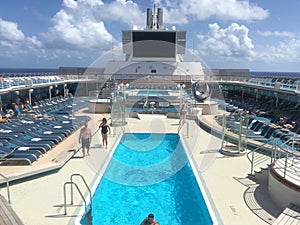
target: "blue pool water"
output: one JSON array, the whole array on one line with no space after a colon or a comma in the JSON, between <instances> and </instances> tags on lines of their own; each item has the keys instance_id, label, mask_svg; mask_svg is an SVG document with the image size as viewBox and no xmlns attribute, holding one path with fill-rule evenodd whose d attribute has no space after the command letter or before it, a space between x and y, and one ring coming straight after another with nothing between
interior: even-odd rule
<instances>
[{"instance_id":1,"label":"blue pool water","mask_svg":"<svg viewBox=\"0 0 300 225\"><path fill-rule=\"evenodd\" d=\"M166 91L138 91L137 95L140 96L167 96L170 94Z\"/></svg>"},{"instance_id":2,"label":"blue pool water","mask_svg":"<svg viewBox=\"0 0 300 225\"><path fill-rule=\"evenodd\" d=\"M127 112L128 111L141 112L153 112L151 111L164 113L169 112L175 112L175 113L179 111L179 109L175 108L154 108L156 109L148 108L144 108L130 107L126 107Z\"/></svg>"},{"instance_id":3,"label":"blue pool water","mask_svg":"<svg viewBox=\"0 0 300 225\"><path fill-rule=\"evenodd\" d=\"M112 157L104 174L93 196L91 216L84 216L81 220L81 224L106 225L126 224L139 225L146 215L153 213L157 221L162 225L212 225L212 220L196 179L189 163L182 144L177 134L139 134L124 134Z\"/></svg>"}]
</instances>

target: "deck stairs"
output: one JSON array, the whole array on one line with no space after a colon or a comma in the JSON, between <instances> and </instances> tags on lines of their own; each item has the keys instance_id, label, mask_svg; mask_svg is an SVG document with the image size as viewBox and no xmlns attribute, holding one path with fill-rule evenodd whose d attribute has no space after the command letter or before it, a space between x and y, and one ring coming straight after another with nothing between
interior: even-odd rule
<instances>
[{"instance_id":1,"label":"deck stairs","mask_svg":"<svg viewBox=\"0 0 300 225\"><path fill-rule=\"evenodd\" d=\"M285 208L278 218L274 221L273 225L300 225L300 207L296 205L292 204L291 204L286 208Z\"/></svg>"}]
</instances>

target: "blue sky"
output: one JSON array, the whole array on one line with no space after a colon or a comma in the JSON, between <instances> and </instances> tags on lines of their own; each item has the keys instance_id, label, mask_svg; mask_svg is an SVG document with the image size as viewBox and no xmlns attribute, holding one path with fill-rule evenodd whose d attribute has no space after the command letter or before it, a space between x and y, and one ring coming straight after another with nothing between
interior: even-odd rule
<instances>
[{"instance_id":1,"label":"blue sky","mask_svg":"<svg viewBox=\"0 0 300 225\"><path fill-rule=\"evenodd\" d=\"M0 68L57 68L61 66L89 66L96 60L102 57L103 62L113 54L106 53L113 49L117 53L121 42L121 30L131 29L135 25L141 29L145 27L146 19L145 13L147 7L152 7L155 2L158 7L164 8L164 28L170 28L174 25L177 30L187 30L187 50L196 53L198 58L205 62L211 68L248 68L252 71L300 71L300 12L300 0L280 0L273 1L267 0L190 0L157 0L151 1L135 0L131 1L121 0L21 0L0 0Z\"/></svg>"}]
</instances>

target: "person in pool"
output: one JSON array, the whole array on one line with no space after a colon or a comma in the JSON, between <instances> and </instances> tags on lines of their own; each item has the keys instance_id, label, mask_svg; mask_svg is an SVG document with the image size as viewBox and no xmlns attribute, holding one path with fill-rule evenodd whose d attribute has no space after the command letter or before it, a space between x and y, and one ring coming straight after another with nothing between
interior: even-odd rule
<instances>
[{"instance_id":1,"label":"person in pool","mask_svg":"<svg viewBox=\"0 0 300 225\"><path fill-rule=\"evenodd\" d=\"M140 225L159 225L159 223L155 220L154 219L154 214L150 213L141 223Z\"/></svg>"},{"instance_id":2,"label":"person in pool","mask_svg":"<svg viewBox=\"0 0 300 225\"><path fill-rule=\"evenodd\" d=\"M110 127L107 123L107 119L105 118L103 118L102 121L99 126L99 129L101 129L102 141L103 145L107 150L108 146L108 134L110 134Z\"/></svg>"}]
</instances>

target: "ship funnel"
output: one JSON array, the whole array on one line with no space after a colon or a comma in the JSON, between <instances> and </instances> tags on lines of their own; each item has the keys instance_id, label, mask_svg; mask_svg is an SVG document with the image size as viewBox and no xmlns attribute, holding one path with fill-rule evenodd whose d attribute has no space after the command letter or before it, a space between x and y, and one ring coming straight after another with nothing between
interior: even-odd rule
<instances>
[{"instance_id":1,"label":"ship funnel","mask_svg":"<svg viewBox=\"0 0 300 225\"><path fill-rule=\"evenodd\" d=\"M152 18L153 20L152 15L152 9L151 8L147 8L147 22L146 20L147 24L146 28L148 29L152 29Z\"/></svg>"},{"instance_id":2,"label":"ship funnel","mask_svg":"<svg viewBox=\"0 0 300 225\"><path fill-rule=\"evenodd\" d=\"M163 8L158 8L157 11L157 28L159 29L163 29Z\"/></svg>"},{"instance_id":3,"label":"ship funnel","mask_svg":"<svg viewBox=\"0 0 300 225\"><path fill-rule=\"evenodd\" d=\"M147 14L146 29L156 30L157 29L163 29L163 8L156 8L155 4L152 10L152 8L147 8Z\"/></svg>"}]
</instances>

